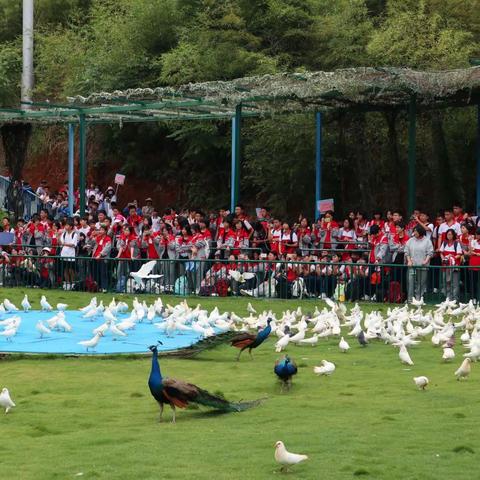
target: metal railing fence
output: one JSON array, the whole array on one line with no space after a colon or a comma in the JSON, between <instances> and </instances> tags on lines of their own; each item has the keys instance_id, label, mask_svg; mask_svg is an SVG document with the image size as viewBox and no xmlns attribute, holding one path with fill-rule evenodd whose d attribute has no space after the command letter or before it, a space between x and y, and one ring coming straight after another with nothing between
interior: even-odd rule
<instances>
[{"instance_id":1,"label":"metal railing fence","mask_svg":"<svg viewBox=\"0 0 480 480\"><path fill-rule=\"evenodd\" d=\"M340 301L361 301L401 303L424 297L426 302L439 302L447 297L463 302L480 299L480 269L467 266L428 266L410 267L400 264L385 265L358 263L307 262L251 260L198 260L164 259L158 260L147 278L134 280L130 273L138 271L147 259L137 260L108 258L99 260L89 257L64 258L46 255L10 255L8 261L3 257L0 266L0 287L15 287L49 288L91 292L142 293L212 296L248 296L262 298L331 298Z\"/></svg>"}]
</instances>

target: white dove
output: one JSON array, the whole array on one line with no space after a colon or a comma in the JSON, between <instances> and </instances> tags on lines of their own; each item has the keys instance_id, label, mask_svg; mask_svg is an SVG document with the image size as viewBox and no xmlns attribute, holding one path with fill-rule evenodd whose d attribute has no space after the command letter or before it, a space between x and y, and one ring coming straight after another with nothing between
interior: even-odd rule
<instances>
[{"instance_id":1,"label":"white dove","mask_svg":"<svg viewBox=\"0 0 480 480\"><path fill-rule=\"evenodd\" d=\"M288 452L285 447L284 443L281 441L277 441L275 445L275 461L282 465L281 471L287 471L289 466L297 464L303 461L308 459L307 455L296 454Z\"/></svg>"},{"instance_id":2,"label":"white dove","mask_svg":"<svg viewBox=\"0 0 480 480\"><path fill-rule=\"evenodd\" d=\"M60 329L60 328L63 329L64 332L71 332L72 330L72 326L66 321L65 316L63 312L60 312L57 318L57 328Z\"/></svg>"},{"instance_id":3,"label":"white dove","mask_svg":"<svg viewBox=\"0 0 480 480\"><path fill-rule=\"evenodd\" d=\"M453 349L451 348L444 348L443 351L442 359L446 362L454 358L455 358L455 353Z\"/></svg>"},{"instance_id":4,"label":"white dove","mask_svg":"<svg viewBox=\"0 0 480 480\"><path fill-rule=\"evenodd\" d=\"M62 303L57 303L57 305L56 306L58 311L64 311L68 308L68 304Z\"/></svg>"},{"instance_id":5,"label":"white dove","mask_svg":"<svg viewBox=\"0 0 480 480\"><path fill-rule=\"evenodd\" d=\"M112 322L114 321L110 322L110 326L109 329L113 336L114 336L113 341L114 339L115 341L117 336L121 336L126 337L127 335L125 332L119 329L118 328L114 322Z\"/></svg>"},{"instance_id":6,"label":"white dove","mask_svg":"<svg viewBox=\"0 0 480 480\"><path fill-rule=\"evenodd\" d=\"M418 377L413 377L414 382L419 389L425 390L425 389L429 383L429 379L425 376L420 376Z\"/></svg>"},{"instance_id":7,"label":"white dove","mask_svg":"<svg viewBox=\"0 0 480 480\"><path fill-rule=\"evenodd\" d=\"M249 302L247 306L247 311L250 313L255 314L257 313L255 309L253 307L250 302Z\"/></svg>"},{"instance_id":8,"label":"white dove","mask_svg":"<svg viewBox=\"0 0 480 480\"><path fill-rule=\"evenodd\" d=\"M40 334L40 338L43 338L43 335L47 335L51 333L51 330L44 325L42 321L43 320L39 320L36 325L36 329Z\"/></svg>"},{"instance_id":9,"label":"white dove","mask_svg":"<svg viewBox=\"0 0 480 480\"><path fill-rule=\"evenodd\" d=\"M28 295L25 295L21 303L21 305L25 313L27 313L31 308L31 307L30 303L28 299Z\"/></svg>"},{"instance_id":10,"label":"white dove","mask_svg":"<svg viewBox=\"0 0 480 480\"><path fill-rule=\"evenodd\" d=\"M7 341L12 341L12 337L16 335L17 331L17 327L13 326L14 327L10 327L5 330L0 332L0 336L4 336L5 337Z\"/></svg>"},{"instance_id":11,"label":"white dove","mask_svg":"<svg viewBox=\"0 0 480 480\"><path fill-rule=\"evenodd\" d=\"M336 369L335 364L326 360L322 360L321 362L321 366L315 366L314 368L314 372L318 375L326 375L328 376L332 374L335 370Z\"/></svg>"},{"instance_id":12,"label":"white dove","mask_svg":"<svg viewBox=\"0 0 480 480\"><path fill-rule=\"evenodd\" d=\"M95 297L93 297L88 305L79 309L81 312L85 313L91 310L97 306L97 298Z\"/></svg>"},{"instance_id":13,"label":"white dove","mask_svg":"<svg viewBox=\"0 0 480 480\"><path fill-rule=\"evenodd\" d=\"M109 307L108 307L104 310L103 315L103 317L105 321L110 321L111 323L115 323L117 320L118 319L114 316Z\"/></svg>"},{"instance_id":14,"label":"white dove","mask_svg":"<svg viewBox=\"0 0 480 480\"><path fill-rule=\"evenodd\" d=\"M49 328L51 329L55 329L57 327L58 319L58 315L56 315L50 318L51 319L46 320L47 323Z\"/></svg>"},{"instance_id":15,"label":"white dove","mask_svg":"<svg viewBox=\"0 0 480 480\"><path fill-rule=\"evenodd\" d=\"M0 394L0 407L5 408L5 414L7 414L11 408L16 406L14 402L12 400L10 396L9 390L7 388L3 388Z\"/></svg>"},{"instance_id":16,"label":"white dove","mask_svg":"<svg viewBox=\"0 0 480 480\"><path fill-rule=\"evenodd\" d=\"M228 275L231 279L232 278L239 283L245 283L246 281L255 277L255 274L251 272L244 272L243 274L235 270L229 270Z\"/></svg>"},{"instance_id":17,"label":"white dove","mask_svg":"<svg viewBox=\"0 0 480 480\"><path fill-rule=\"evenodd\" d=\"M287 334L280 338L275 345L275 351L278 353L285 349L288 344L290 340L290 335Z\"/></svg>"},{"instance_id":18,"label":"white dove","mask_svg":"<svg viewBox=\"0 0 480 480\"><path fill-rule=\"evenodd\" d=\"M316 345L318 342L319 335L315 335L307 339L303 339L299 341L300 344L305 345L311 345L312 347Z\"/></svg>"},{"instance_id":19,"label":"white dove","mask_svg":"<svg viewBox=\"0 0 480 480\"><path fill-rule=\"evenodd\" d=\"M7 312L11 312L18 311L18 309L10 300L6 299L5 299L3 303L4 307Z\"/></svg>"},{"instance_id":20,"label":"white dove","mask_svg":"<svg viewBox=\"0 0 480 480\"><path fill-rule=\"evenodd\" d=\"M399 358L401 362L408 365L413 366L414 364L410 356L406 347L402 344L400 347L399 354Z\"/></svg>"},{"instance_id":21,"label":"white dove","mask_svg":"<svg viewBox=\"0 0 480 480\"><path fill-rule=\"evenodd\" d=\"M45 295L42 295L40 302L40 304L42 311L52 311L53 309L53 308L49 303L46 298Z\"/></svg>"},{"instance_id":22,"label":"white dove","mask_svg":"<svg viewBox=\"0 0 480 480\"><path fill-rule=\"evenodd\" d=\"M98 332L94 337L89 340L81 341L77 343L82 346L86 347L87 353L89 349L95 350L96 347L99 342L101 337L103 336L103 332Z\"/></svg>"},{"instance_id":23,"label":"white dove","mask_svg":"<svg viewBox=\"0 0 480 480\"><path fill-rule=\"evenodd\" d=\"M155 307L152 303L148 309L147 316L147 320L152 324L155 317L156 312L155 311Z\"/></svg>"},{"instance_id":24,"label":"white dove","mask_svg":"<svg viewBox=\"0 0 480 480\"><path fill-rule=\"evenodd\" d=\"M469 358L465 358L460 366L455 372L455 376L456 376L458 381L459 380L464 378L466 379L469 375L471 371L471 359Z\"/></svg>"},{"instance_id":25,"label":"white dove","mask_svg":"<svg viewBox=\"0 0 480 480\"><path fill-rule=\"evenodd\" d=\"M341 337L341 339L338 345L338 346L341 351L341 352L346 353L350 348L350 347L347 341L343 339L345 338L343 337Z\"/></svg>"}]
</instances>

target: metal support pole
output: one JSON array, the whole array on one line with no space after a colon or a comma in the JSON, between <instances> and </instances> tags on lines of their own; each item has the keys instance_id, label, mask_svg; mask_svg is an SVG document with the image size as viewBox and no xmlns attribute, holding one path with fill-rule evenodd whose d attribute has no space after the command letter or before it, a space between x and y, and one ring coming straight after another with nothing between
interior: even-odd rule
<instances>
[{"instance_id":1,"label":"metal support pole","mask_svg":"<svg viewBox=\"0 0 480 480\"><path fill-rule=\"evenodd\" d=\"M477 169L476 176L477 174L476 183L476 214L480 216L480 103L477 107L477 134L476 151Z\"/></svg>"},{"instance_id":2,"label":"metal support pole","mask_svg":"<svg viewBox=\"0 0 480 480\"><path fill-rule=\"evenodd\" d=\"M74 212L74 151L75 133L75 129L74 124L70 123L68 126L68 205L71 216Z\"/></svg>"},{"instance_id":3,"label":"metal support pole","mask_svg":"<svg viewBox=\"0 0 480 480\"><path fill-rule=\"evenodd\" d=\"M34 85L33 55L34 41L34 0L23 0L23 35L22 39L23 61L21 84L21 102L31 102ZM21 108L25 110L32 107L23 103Z\"/></svg>"},{"instance_id":4,"label":"metal support pole","mask_svg":"<svg viewBox=\"0 0 480 480\"><path fill-rule=\"evenodd\" d=\"M408 110L409 123L408 132L408 198L407 213L409 217L415 209L416 199L416 184L415 180L416 156L416 95L412 95Z\"/></svg>"},{"instance_id":5,"label":"metal support pole","mask_svg":"<svg viewBox=\"0 0 480 480\"><path fill-rule=\"evenodd\" d=\"M79 117L79 168L79 190L80 210L80 214L83 215L86 209L86 162L86 123L84 114L80 114Z\"/></svg>"},{"instance_id":6,"label":"metal support pole","mask_svg":"<svg viewBox=\"0 0 480 480\"><path fill-rule=\"evenodd\" d=\"M321 112L316 112L315 118L316 120L316 130L315 143L316 147L315 178L316 183L315 196L315 220L319 220L318 219L320 215L318 208L318 203L321 199L321 191L322 169L322 116Z\"/></svg>"},{"instance_id":7,"label":"metal support pole","mask_svg":"<svg viewBox=\"0 0 480 480\"><path fill-rule=\"evenodd\" d=\"M231 170L231 212L234 212L235 207L238 203L239 199L240 181L240 170L241 148L241 105L237 105L235 115L232 119L232 138L231 153L232 157Z\"/></svg>"}]
</instances>

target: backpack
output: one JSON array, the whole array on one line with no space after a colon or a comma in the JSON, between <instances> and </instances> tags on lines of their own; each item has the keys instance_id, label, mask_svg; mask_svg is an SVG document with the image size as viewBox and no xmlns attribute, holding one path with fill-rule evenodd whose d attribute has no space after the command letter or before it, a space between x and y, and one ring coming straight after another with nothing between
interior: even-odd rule
<instances>
[{"instance_id":1,"label":"backpack","mask_svg":"<svg viewBox=\"0 0 480 480\"><path fill-rule=\"evenodd\" d=\"M279 276L278 278L277 276L276 292L276 296L277 298L288 299L292 298L292 286L284 276Z\"/></svg>"},{"instance_id":2,"label":"backpack","mask_svg":"<svg viewBox=\"0 0 480 480\"><path fill-rule=\"evenodd\" d=\"M218 280L215 285L215 289L217 294L221 297L225 297L228 295L229 285L228 281L226 280Z\"/></svg>"},{"instance_id":3,"label":"backpack","mask_svg":"<svg viewBox=\"0 0 480 480\"><path fill-rule=\"evenodd\" d=\"M185 275L182 276L176 279L174 286L174 294L183 296L189 293L187 283L187 279Z\"/></svg>"}]
</instances>

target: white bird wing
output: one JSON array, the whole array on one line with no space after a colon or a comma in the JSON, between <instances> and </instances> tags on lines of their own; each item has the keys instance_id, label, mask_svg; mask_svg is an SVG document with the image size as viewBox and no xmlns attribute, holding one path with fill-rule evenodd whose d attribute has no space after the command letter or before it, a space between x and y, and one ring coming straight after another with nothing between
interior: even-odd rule
<instances>
[{"instance_id":1,"label":"white bird wing","mask_svg":"<svg viewBox=\"0 0 480 480\"><path fill-rule=\"evenodd\" d=\"M229 270L228 273L228 275L236 281L240 281L239 280L241 276L240 272L233 270Z\"/></svg>"},{"instance_id":2,"label":"white bird wing","mask_svg":"<svg viewBox=\"0 0 480 480\"><path fill-rule=\"evenodd\" d=\"M136 272L131 272L130 276L131 275L133 278L138 278L142 279L148 277L155 266L157 261L153 260L142 265L140 269Z\"/></svg>"},{"instance_id":3,"label":"white bird wing","mask_svg":"<svg viewBox=\"0 0 480 480\"><path fill-rule=\"evenodd\" d=\"M243 277L246 281L247 280L251 279L255 277L255 274L251 272L245 272L244 274L243 272Z\"/></svg>"}]
</instances>

